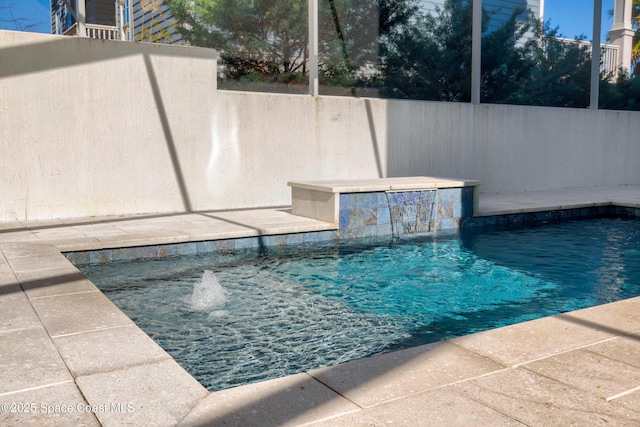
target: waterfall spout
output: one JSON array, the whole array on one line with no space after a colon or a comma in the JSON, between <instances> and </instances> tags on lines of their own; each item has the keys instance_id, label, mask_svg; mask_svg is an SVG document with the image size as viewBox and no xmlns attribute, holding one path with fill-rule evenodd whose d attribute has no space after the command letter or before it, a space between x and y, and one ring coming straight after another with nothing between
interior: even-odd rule
<instances>
[{"instance_id":1,"label":"waterfall spout","mask_svg":"<svg viewBox=\"0 0 640 427\"><path fill-rule=\"evenodd\" d=\"M424 191L386 192L386 195L389 208L391 228L393 238L398 238L403 235L411 234L426 233L432 231L434 228L432 223L436 215L435 209L436 195L436 190L422 190Z\"/></svg>"}]
</instances>

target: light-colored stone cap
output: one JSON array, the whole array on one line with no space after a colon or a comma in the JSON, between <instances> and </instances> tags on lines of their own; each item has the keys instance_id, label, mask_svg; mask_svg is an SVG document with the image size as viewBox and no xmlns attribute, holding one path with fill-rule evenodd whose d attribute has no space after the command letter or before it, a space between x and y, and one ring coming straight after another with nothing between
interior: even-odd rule
<instances>
[{"instance_id":1,"label":"light-colored stone cap","mask_svg":"<svg viewBox=\"0 0 640 427\"><path fill-rule=\"evenodd\" d=\"M398 191L428 189L439 188L450 188L474 186L480 185L480 181L461 179L452 179L436 177L395 177L391 178L359 179L331 180L309 181L291 181L287 183L291 187L335 193L373 192L378 191Z\"/></svg>"}]
</instances>

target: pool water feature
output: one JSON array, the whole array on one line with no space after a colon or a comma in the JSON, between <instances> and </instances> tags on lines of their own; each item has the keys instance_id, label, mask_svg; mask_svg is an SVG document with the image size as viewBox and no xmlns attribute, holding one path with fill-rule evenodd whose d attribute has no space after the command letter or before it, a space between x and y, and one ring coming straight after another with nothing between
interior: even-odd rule
<instances>
[{"instance_id":1,"label":"pool water feature","mask_svg":"<svg viewBox=\"0 0 640 427\"><path fill-rule=\"evenodd\" d=\"M117 305L210 391L218 390L373 355L640 295L640 221L600 219L558 223L530 228L462 233L458 235L441 235L374 244L364 242L335 245L301 246L224 254L214 254L88 266L80 269ZM195 309L192 304L194 292L206 279L209 270L223 291L224 299L205 309Z\"/></svg>"},{"instance_id":2,"label":"pool water feature","mask_svg":"<svg viewBox=\"0 0 640 427\"><path fill-rule=\"evenodd\" d=\"M195 283L189 302L193 311L204 311L213 309L213 308L222 306L227 302L226 292L217 279L211 270L205 270L201 280Z\"/></svg>"},{"instance_id":3,"label":"pool water feature","mask_svg":"<svg viewBox=\"0 0 640 427\"><path fill-rule=\"evenodd\" d=\"M425 190L427 191L408 192L410 191L398 192L385 192L389 211L389 219L391 227L391 236L398 238L404 235L411 234L427 233L435 229L434 222L435 215L436 197L435 197L437 190Z\"/></svg>"}]
</instances>

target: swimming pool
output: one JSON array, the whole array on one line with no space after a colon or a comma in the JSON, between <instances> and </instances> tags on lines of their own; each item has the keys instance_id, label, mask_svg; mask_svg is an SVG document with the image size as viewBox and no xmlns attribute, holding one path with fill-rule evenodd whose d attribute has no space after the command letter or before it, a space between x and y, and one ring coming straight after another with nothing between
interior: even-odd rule
<instances>
[{"instance_id":1,"label":"swimming pool","mask_svg":"<svg viewBox=\"0 0 640 427\"><path fill-rule=\"evenodd\" d=\"M358 243L274 248L264 252L245 251L232 254L214 254L82 267L82 272L210 391L217 390L435 341L634 296L640 295L640 223L635 221L600 219L549 224L534 228L472 232L446 236L439 235L383 244ZM205 271L211 271L224 291L224 301L204 309L193 302L194 292L202 282Z\"/></svg>"}]
</instances>

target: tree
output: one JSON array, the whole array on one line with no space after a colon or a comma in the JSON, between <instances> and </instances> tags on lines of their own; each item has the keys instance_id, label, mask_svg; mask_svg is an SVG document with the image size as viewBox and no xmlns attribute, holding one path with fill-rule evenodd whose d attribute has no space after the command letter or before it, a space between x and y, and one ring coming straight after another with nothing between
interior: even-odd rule
<instances>
[{"instance_id":1,"label":"tree","mask_svg":"<svg viewBox=\"0 0 640 427\"><path fill-rule=\"evenodd\" d=\"M637 76L635 77L630 76L626 73L620 73L614 82L604 79L600 80L600 87L599 108L603 109L622 110L640 111L640 80Z\"/></svg>"},{"instance_id":2,"label":"tree","mask_svg":"<svg viewBox=\"0 0 640 427\"><path fill-rule=\"evenodd\" d=\"M581 107L588 106L589 89L590 55L587 47L578 43L567 44L557 38L557 29L552 29L531 15L523 21L519 19L523 10L514 10L510 18L501 27L486 32L490 15L483 10L483 24L481 83L481 98L483 102ZM470 101L472 1L447 0L441 8L436 9L436 16L426 16L405 31L390 38L384 48L381 71L377 77L383 94L392 97L449 101Z\"/></svg>"},{"instance_id":3,"label":"tree","mask_svg":"<svg viewBox=\"0 0 640 427\"><path fill-rule=\"evenodd\" d=\"M418 10L418 3L413 0L329 0L320 3L330 5L332 27L324 27L320 35L321 55L320 73L326 83L342 83L348 85L361 84L366 81L364 70L371 70L379 67L381 46L387 38L401 30L413 20ZM320 11L322 16L323 7Z\"/></svg>"},{"instance_id":4,"label":"tree","mask_svg":"<svg viewBox=\"0 0 640 427\"><path fill-rule=\"evenodd\" d=\"M257 78L282 75L287 79L297 72L305 71L307 51L307 33L306 29L307 13L305 2L289 0L168 0L167 3L178 24L177 29L186 41L195 46L214 48L221 52L221 60L227 78L238 79L252 74Z\"/></svg>"},{"instance_id":5,"label":"tree","mask_svg":"<svg viewBox=\"0 0 640 427\"><path fill-rule=\"evenodd\" d=\"M514 103L520 104L546 106L585 107L589 106L590 92L591 61L590 46L580 40L576 42L563 40L558 33L558 28L551 28L548 23L536 22L533 25L536 43L529 43L529 59L534 62L530 73L525 79L526 85L521 88L513 99Z\"/></svg>"},{"instance_id":6,"label":"tree","mask_svg":"<svg viewBox=\"0 0 640 427\"><path fill-rule=\"evenodd\" d=\"M471 85L472 0L448 0L433 14L421 14L414 0L321 0L319 38L321 83L328 85L374 87L385 97L469 102ZM306 1L280 0L166 0L178 22L178 29L186 41L193 45L217 48L221 52L223 76L227 81L306 82L307 54L307 18ZM481 102L585 108L589 105L591 57L589 45L582 40L568 42L561 39L558 29L538 20L530 13L518 8L500 27L487 30L491 14L483 10L482 29ZM608 108L637 109L640 103L638 84L628 76L609 83L603 76L601 80L601 99Z\"/></svg>"},{"instance_id":7,"label":"tree","mask_svg":"<svg viewBox=\"0 0 640 427\"><path fill-rule=\"evenodd\" d=\"M14 12L12 5L7 5L5 0L0 0L0 11L2 16L0 19L0 28L12 30L29 32L30 31L34 31L43 23L39 22L35 22L31 19L17 16Z\"/></svg>"},{"instance_id":8,"label":"tree","mask_svg":"<svg viewBox=\"0 0 640 427\"><path fill-rule=\"evenodd\" d=\"M538 39L535 29L537 22L536 18L522 8L516 8L506 22L498 28L485 34L482 39L481 66L481 101L492 103L522 103L520 96L522 89L526 86L535 67L535 61L531 54L538 46ZM521 15L528 16L528 20L521 20ZM486 13L485 18L488 22L488 17Z\"/></svg>"},{"instance_id":9,"label":"tree","mask_svg":"<svg viewBox=\"0 0 640 427\"><path fill-rule=\"evenodd\" d=\"M253 80L283 82L304 81L306 77L308 54L307 1L294 0L165 0L178 23L178 30L186 41L193 45L214 48L220 52L224 78L235 80ZM396 26L407 21L417 8L412 0L321 0L319 14L320 73L323 80L338 82L353 80L358 70L367 63L376 61L378 53L378 39L385 36Z\"/></svg>"},{"instance_id":10,"label":"tree","mask_svg":"<svg viewBox=\"0 0 640 427\"><path fill-rule=\"evenodd\" d=\"M441 8L437 7L435 15L425 15L406 31L393 36L384 47L383 62L380 75L382 90L386 96L406 98L453 101L469 101L471 97L472 2L447 0ZM508 20L500 27L492 31L487 31L490 14L483 10L482 29L483 34L482 45L481 90L483 102L510 102L517 98L517 94L533 67L533 62L528 54L533 42L527 38L533 27L533 21L522 22L519 18L525 11L521 9L515 9Z\"/></svg>"},{"instance_id":11,"label":"tree","mask_svg":"<svg viewBox=\"0 0 640 427\"><path fill-rule=\"evenodd\" d=\"M405 27L402 31L391 34L382 46L381 67L377 79L383 95L391 97L451 101L470 101L471 51L471 33L472 9L469 2L464 2L447 0L442 9L436 8L436 16L428 15L418 17L413 25Z\"/></svg>"}]
</instances>

